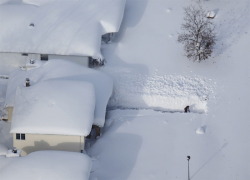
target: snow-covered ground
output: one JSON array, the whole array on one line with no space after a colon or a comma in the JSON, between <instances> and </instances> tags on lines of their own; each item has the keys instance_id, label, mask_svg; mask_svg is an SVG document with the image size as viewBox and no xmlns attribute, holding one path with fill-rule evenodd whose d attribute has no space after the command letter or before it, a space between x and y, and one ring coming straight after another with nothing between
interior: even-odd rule
<instances>
[{"instance_id":1,"label":"snow-covered ground","mask_svg":"<svg viewBox=\"0 0 250 180\"><path fill-rule=\"evenodd\" d=\"M91 179L113 180L118 179L163 179L187 179L187 155L191 155L190 168L190 173L191 179L230 179L229 177L235 177L234 172L230 169L235 166L227 161L226 153L231 145L226 139L220 142L218 138L214 137L212 128L208 123L207 115L192 113L187 114L181 113L161 113L150 110L135 111L133 110L116 110L110 112L106 127L104 134L93 146L89 154L94 158L94 165ZM239 170L239 179L243 179L247 172L244 175L244 170Z\"/></svg>"},{"instance_id":2,"label":"snow-covered ground","mask_svg":"<svg viewBox=\"0 0 250 180\"><path fill-rule=\"evenodd\" d=\"M248 107L250 100L250 64L248 60L249 55L250 37L249 31L250 27L250 1L246 0L234 1L226 0L212 1L200 1L206 10L212 10L217 13L214 21L216 26L217 42L212 59L199 63L189 61L183 54L182 46L177 43L177 38L183 18L183 7L196 1L172 0L127 0L127 7L121 33L117 37L113 44L102 48L108 63L102 70L112 75L115 81L114 95L110 102L111 109L115 109L116 105L121 110L111 111L103 136L93 146L89 151L90 155L94 158L94 166L91 179L179 179L187 179L187 155L191 155L190 168L191 179L222 179L233 180L237 179L246 180L250 178L249 168L250 160L248 153L250 149L250 125ZM190 114L178 113L166 113L170 111L182 111L186 104L197 108ZM164 113L160 112L128 110L126 109L150 109L167 111ZM199 115L195 112L205 112Z\"/></svg>"},{"instance_id":3,"label":"snow-covered ground","mask_svg":"<svg viewBox=\"0 0 250 180\"><path fill-rule=\"evenodd\" d=\"M109 104L108 119L102 135L88 150L89 155L93 158L93 166L90 180L123 180L128 179L132 180L145 179L187 179L187 155L191 155L190 166L190 175L192 180L200 179L207 180L215 179L240 180L248 180L250 176L250 158L248 154L250 150L250 116L248 112L250 85L250 64L249 60L250 34L250 0L235 0L200 1L205 9L217 12L214 20L216 26L217 42L213 56L205 62L197 63L186 59L181 45L177 43L177 38L183 18L183 7L197 2L199 0L127 0L124 20L120 32L116 36L112 44L105 45L102 50L107 63L101 70L114 78L114 93ZM179 112L187 105L190 105L193 111L189 114ZM2 122L0 128L5 127Z\"/></svg>"}]
</instances>

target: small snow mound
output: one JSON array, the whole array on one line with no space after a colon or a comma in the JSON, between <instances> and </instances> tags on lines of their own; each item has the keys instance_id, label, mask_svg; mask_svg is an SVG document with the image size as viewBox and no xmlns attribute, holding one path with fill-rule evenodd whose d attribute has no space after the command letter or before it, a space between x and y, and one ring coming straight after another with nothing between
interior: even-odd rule
<instances>
[{"instance_id":1,"label":"small snow mound","mask_svg":"<svg viewBox=\"0 0 250 180\"><path fill-rule=\"evenodd\" d=\"M166 11L168 13L170 13L172 10L172 8L167 8Z\"/></svg>"},{"instance_id":2,"label":"small snow mound","mask_svg":"<svg viewBox=\"0 0 250 180\"><path fill-rule=\"evenodd\" d=\"M207 18L211 18L211 19L215 18L216 14L216 12L214 11L209 11L207 14Z\"/></svg>"},{"instance_id":3,"label":"small snow mound","mask_svg":"<svg viewBox=\"0 0 250 180\"><path fill-rule=\"evenodd\" d=\"M21 150L17 150L14 152L15 151L11 149L7 151L6 156L7 158L14 157L20 157L21 153Z\"/></svg>"},{"instance_id":4,"label":"small snow mound","mask_svg":"<svg viewBox=\"0 0 250 180\"><path fill-rule=\"evenodd\" d=\"M202 126L196 129L196 134L197 134L201 135L206 133L206 128L208 127L204 126Z\"/></svg>"}]
</instances>

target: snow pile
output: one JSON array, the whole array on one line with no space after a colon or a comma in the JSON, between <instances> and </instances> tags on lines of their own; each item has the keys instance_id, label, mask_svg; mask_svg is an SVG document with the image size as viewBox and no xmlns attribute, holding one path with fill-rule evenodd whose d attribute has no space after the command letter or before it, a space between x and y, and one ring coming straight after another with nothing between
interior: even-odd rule
<instances>
[{"instance_id":1,"label":"snow pile","mask_svg":"<svg viewBox=\"0 0 250 180\"><path fill-rule=\"evenodd\" d=\"M98 58L102 57L100 50L101 44L101 35L108 33L118 32L122 21L126 0L74 0L70 1L66 0L51 0L53 1L32 0L16 1L8 0L0 3L0 20L2 23L2 27L0 30L0 52L11 52L28 53L49 54L72 55L92 56Z\"/></svg>"},{"instance_id":2,"label":"snow pile","mask_svg":"<svg viewBox=\"0 0 250 180\"><path fill-rule=\"evenodd\" d=\"M15 152L11 149L7 151L6 156L7 158L14 157L20 157L21 155L21 150L16 150L16 152Z\"/></svg>"},{"instance_id":3,"label":"snow pile","mask_svg":"<svg viewBox=\"0 0 250 180\"><path fill-rule=\"evenodd\" d=\"M124 108L144 108L146 109L151 108L157 110L170 111L177 112L183 112L184 107L189 105L192 112L196 112L203 113L208 111L207 104L210 97L213 97L214 85L212 80L196 76L168 75L161 75L155 74L151 76L135 73L123 73L121 74L116 74L115 78L116 80L115 84L114 93L110 101L110 107L113 108L117 107Z\"/></svg>"},{"instance_id":4,"label":"snow pile","mask_svg":"<svg viewBox=\"0 0 250 180\"><path fill-rule=\"evenodd\" d=\"M206 14L207 18L215 18L216 14L216 12L214 11L211 11L207 12L207 16Z\"/></svg>"},{"instance_id":5,"label":"snow pile","mask_svg":"<svg viewBox=\"0 0 250 180\"><path fill-rule=\"evenodd\" d=\"M91 162L90 158L86 155L78 153L69 152L51 151L41 151L32 153L27 156L13 159L10 162L9 159L11 158L1 159L0 164L5 164L4 168L0 168L0 175L1 179L8 180L13 180L17 179L22 180L38 180L42 179L51 180L88 180L89 178L91 167Z\"/></svg>"},{"instance_id":6,"label":"snow pile","mask_svg":"<svg viewBox=\"0 0 250 180\"><path fill-rule=\"evenodd\" d=\"M95 102L94 88L92 84L83 81L79 81L56 79L43 81L29 87L18 87L16 94L13 114L13 118L11 126L11 133L23 133L46 134L75 135L87 136L90 132L93 123Z\"/></svg>"},{"instance_id":7,"label":"snow pile","mask_svg":"<svg viewBox=\"0 0 250 180\"><path fill-rule=\"evenodd\" d=\"M10 77L7 89L6 97L5 106L13 106L15 99L15 93L18 86L23 86L24 82L27 77L31 79L31 84L36 84L46 80L58 78L67 80L80 81L85 81L93 84L95 92L95 107L94 124L98 125L102 127L104 125L105 121L106 107L113 90L113 82L111 78L104 73L88 68L78 65L78 64L63 60L50 60L45 63L38 68L25 71L19 69L13 72Z\"/></svg>"}]
</instances>

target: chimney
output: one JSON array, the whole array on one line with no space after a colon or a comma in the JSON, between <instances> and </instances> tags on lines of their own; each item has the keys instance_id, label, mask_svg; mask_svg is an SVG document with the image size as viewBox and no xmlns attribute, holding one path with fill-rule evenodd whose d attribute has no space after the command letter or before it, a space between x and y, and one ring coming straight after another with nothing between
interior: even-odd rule
<instances>
[{"instance_id":1,"label":"chimney","mask_svg":"<svg viewBox=\"0 0 250 180\"><path fill-rule=\"evenodd\" d=\"M30 79L28 78L26 78L26 81L25 86L28 87L30 86Z\"/></svg>"}]
</instances>

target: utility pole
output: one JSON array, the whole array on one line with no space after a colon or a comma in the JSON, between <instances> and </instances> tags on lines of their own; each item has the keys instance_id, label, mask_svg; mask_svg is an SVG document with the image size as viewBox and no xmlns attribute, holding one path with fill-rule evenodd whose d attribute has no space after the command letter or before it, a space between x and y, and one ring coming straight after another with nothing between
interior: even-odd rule
<instances>
[{"instance_id":1,"label":"utility pole","mask_svg":"<svg viewBox=\"0 0 250 180\"><path fill-rule=\"evenodd\" d=\"M190 175L189 162L191 158L190 156L187 156L188 166L188 180L190 180Z\"/></svg>"}]
</instances>

